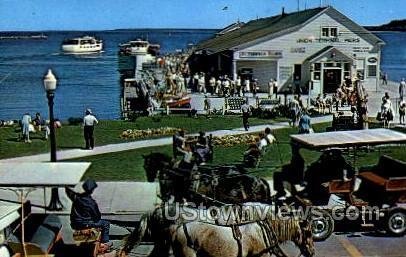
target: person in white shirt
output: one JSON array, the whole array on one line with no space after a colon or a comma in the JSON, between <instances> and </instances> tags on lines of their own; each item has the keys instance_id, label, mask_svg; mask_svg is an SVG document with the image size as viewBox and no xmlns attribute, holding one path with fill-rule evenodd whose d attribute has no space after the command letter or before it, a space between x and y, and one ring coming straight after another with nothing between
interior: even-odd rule
<instances>
[{"instance_id":1,"label":"person in white shirt","mask_svg":"<svg viewBox=\"0 0 406 257\"><path fill-rule=\"evenodd\" d=\"M273 94L274 85L274 81L275 80L271 79L270 80L268 83L268 98L271 99Z\"/></svg>"},{"instance_id":2,"label":"person in white shirt","mask_svg":"<svg viewBox=\"0 0 406 257\"><path fill-rule=\"evenodd\" d=\"M266 141L265 135L264 133L260 133L259 136L257 143L258 149L263 153L264 153L268 144L267 139Z\"/></svg>"},{"instance_id":3,"label":"person in white shirt","mask_svg":"<svg viewBox=\"0 0 406 257\"><path fill-rule=\"evenodd\" d=\"M250 82L249 78L246 78L244 82L245 89L244 87L245 90L245 93L249 93L250 91Z\"/></svg>"},{"instance_id":4,"label":"person in white shirt","mask_svg":"<svg viewBox=\"0 0 406 257\"><path fill-rule=\"evenodd\" d=\"M21 122L22 128L22 134L25 142L27 143L31 143L30 136L29 137L30 130L30 126L32 119L31 121L31 117L29 113L25 113L22 118Z\"/></svg>"},{"instance_id":5,"label":"person in white shirt","mask_svg":"<svg viewBox=\"0 0 406 257\"><path fill-rule=\"evenodd\" d=\"M215 92L216 83L216 79L212 76L209 81L209 84L210 90L209 90L212 96Z\"/></svg>"},{"instance_id":6,"label":"person in white shirt","mask_svg":"<svg viewBox=\"0 0 406 257\"><path fill-rule=\"evenodd\" d=\"M265 138L268 144L271 144L276 141L276 139L272 134L272 132L270 128L268 127L266 127L264 133L265 131Z\"/></svg>"},{"instance_id":7,"label":"person in white shirt","mask_svg":"<svg viewBox=\"0 0 406 257\"><path fill-rule=\"evenodd\" d=\"M86 145L85 148L91 150L94 148L94 127L97 123L98 125L98 120L96 118L92 113L91 109L87 109L85 113L86 114L84 118L83 119L84 133L84 137Z\"/></svg>"},{"instance_id":8,"label":"person in white shirt","mask_svg":"<svg viewBox=\"0 0 406 257\"><path fill-rule=\"evenodd\" d=\"M227 76L226 74L223 81L223 94L225 97L229 96L230 92L230 85L231 85L230 81Z\"/></svg>"},{"instance_id":9,"label":"person in white shirt","mask_svg":"<svg viewBox=\"0 0 406 257\"><path fill-rule=\"evenodd\" d=\"M241 96L242 94L241 79L239 75L235 81L235 88L234 95L236 95Z\"/></svg>"},{"instance_id":10,"label":"person in white shirt","mask_svg":"<svg viewBox=\"0 0 406 257\"><path fill-rule=\"evenodd\" d=\"M205 77L204 73L202 73L199 75L198 82L198 87L199 85L198 89L199 93L204 93L205 95L206 91L205 81Z\"/></svg>"},{"instance_id":11,"label":"person in white shirt","mask_svg":"<svg viewBox=\"0 0 406 257\"><path fill-rule=\"evenodd\" d=\"M221 86L222 82L220 77L216 82L216 85L215 92L218 96L219 95L221 90Z\"/></svg>"}]
</instances>

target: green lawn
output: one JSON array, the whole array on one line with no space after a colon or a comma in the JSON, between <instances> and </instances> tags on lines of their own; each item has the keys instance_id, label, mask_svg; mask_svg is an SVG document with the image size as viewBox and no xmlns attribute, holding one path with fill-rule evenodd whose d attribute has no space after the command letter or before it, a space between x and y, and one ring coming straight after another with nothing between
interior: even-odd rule
<instances>
[{"instance_id":1,"label":"green lawn","mask_svg":"<svg viewBox=\"0 0 406 257\"><path fill-rule=\"evenodd\" d=\"M145 172L143 168L143 160L142 155L154 152L160 152L172 155L172 148L169 146L153 147L140 149L116 153L105 154L83 158L74 159L74 161L85 161L92 162L92 166L84 176L91 177L100 181L119 181L123 180L140 181L145 181ZM282 165L288 163L291 157L291 152L289 135L297 132L297 129L287 128L273 131L279 143L270 146L261 160L259 168L249 170L257 175L264 177L271 178L274 171L279 171ZM406 161L406 146L394 146L377 148L372 151L357 151L357 161L354 165L358 168L362 166L368 166L377 163L378 159L381 154L386 154L398 159ZM247 147L246 145L238 145L228 148L215 146L214 153L215 151L213 164L231 164L241 162L243 153ZM317 160L320 155L318 151L300 150L305 160L307 165ZM316 132L324 132L329 123L313 125ZM353 157L347 154L347 158L352 164Z\"/></svg>"},{"instance_id":2,"label":"green lawn","mask_svg":"<svg viewBox=\"0 0 406 257\"><path fill-rule=\"evenodd\" d=\"M155 118L143 117L134 122L116 121L101 121L96 130L96 145L125 142L130 141L119 137L122 131L126 129L141 129L163 127L167 126L184 128L189 132L196 132L200 130L208 131L219 129L229 129L241 126L241 119L237 116L218 116L208 120L204 117L192 118L181 116L159 116L159 121ZM122 152L99 155L83 158L74 159L73 161L85 161L92 162L92 166L85 176L94 178L101 181L119 181L123 180L140 181L145 181L142 155L154 152L161 152L171 155L172 147L168 146L152 147ZM272 173L280 169L282 165L288 163L291 157L290 139L289 135L297 132L297 129L287 128L273 131L279 143L270 146L261 160L259 168L250 170L255 174L265 177L272 177ZM0 128L0 158L4 158L39 153L48 151L49 142L44 141L34 134L32 144L17 142L17 134L13 128ZM369 152L358 150L357 157L356 167L372 165L377 162L380 155L385 154L406 161L406 146L397 146L393 147L381 147ZM57 130L57 139L58 149L79 148L83 146L82 130L80 126L72 126L64 125L63 128ZM241 162L243 153L247 149L247 145L239 145L228 148L222 147L215 147L215 152L213 164L229 164ZM316 160L320 154L315 151L302 150L302 155L308 164ZM318 124L313 126L316 132L323 132L330 123ZM270 123L270 120L250 119L251 124L257 124ZM352 157L348 155L348 160L353 161Z\"/></svg>"},{"instance_id":3,"label":"green lawn","mask_svg":"<svg viewBox=\"0 0 406 257\"><path fill-rule=\"evenodd\" d=\"M237 116L213 116L210 120L202 116L195 118L191 118L184 115L172 115L168 116L140 117L135 122L103 120L98 124L95 130L96 145L103 145L115 143L121 143L136 140L134 139L126 139L120 138L121 133L127 129L141 129L165 127L170 127L183 128L189 133L197 132L200 130L209 131L223 129L228 129L242 127L241 117ZM2 127L0 130L0 159L49 152L49 142L42 139L44 133L31 133L32 144L27 144L17 140L19 133L17 127L9 128ZM73 126L65 124L62 128L56 130L56 135L57 149L61 150L84 147L83 133L80 125ZM250 123L253 125L271 123L275 121L254 118L250 118Z\"/></svg>"}]
</instances>

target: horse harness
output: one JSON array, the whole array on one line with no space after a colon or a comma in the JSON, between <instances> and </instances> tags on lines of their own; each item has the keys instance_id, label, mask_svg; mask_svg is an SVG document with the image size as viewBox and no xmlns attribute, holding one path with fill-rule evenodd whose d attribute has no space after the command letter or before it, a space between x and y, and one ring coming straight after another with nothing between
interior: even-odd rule
<instances>
[{"instance_id":1,"label":"horse harness","mask_svg":"<svg viewBox=\"0 0 406 257\"><path fill-rule=\"evenodd\" d=\"M287 255L283 253L279 245L277 236L275 234L273 229L269 223L262 220L260 220L256 222L260 228L262 233L262 235L265 245L265 249L253 256L261 256L267 252L271 252L273 253L278 257L287 257Z\"/></svg>"},{"instance_id":2,"label":"horse harness","mask_svg":"<svg viewBox=\"0 0 406 257\"><path fill-rule=\"evenodd\" d=\"M265 245L265 249L255 255L253 255L254 257L261 256L266 253L270 252L274 253L277 257L287 257L287 255L283 253L279 245L277 237L274 232L271 226L267 222L261 221L256 222L261 229L262 235ZM242 234L240 228L238 224L233 224L229 226L232 230L233 238L237 241L238 251L237 257L243 257L242 244L241 240L242 238ZM194 243L187 229L187 223L183 223L182 226L187 242L187 246L198 252L198 247Z\"/></svg>"}]
</instances>

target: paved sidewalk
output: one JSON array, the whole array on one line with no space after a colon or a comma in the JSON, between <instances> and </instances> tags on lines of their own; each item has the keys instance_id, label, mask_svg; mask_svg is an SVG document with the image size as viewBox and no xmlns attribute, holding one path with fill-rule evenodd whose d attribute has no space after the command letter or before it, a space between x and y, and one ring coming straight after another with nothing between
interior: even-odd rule
<instances>
[{"instance_id":1,"label":"paved sidewalk","mask_svg":"<svg viewBox=\"0 0 406 257\"><path fill-rule=\"evenodd\" d=\"M96 147L92 150L75 149L59 151L57 153L57 160L64 160L83 157L96 155L108 153L125 151L142 148L172 144L172 137L165 137L165 138L142 140L125 143L104 145ZM270 127L272 130L289 127L288 122L281 122L279 123L269 124L263 125L251 126L249 131L245 131L243 127L229 130L221 130L206 132L206 134L211 134L214 136L233 135L237 135L251 133L258 133L265 130L266 127ZM5 159L1 159L0 162L45 162L49 161L49 153L27 156ZM312 118L312 123L314 124L332 121L332 116L325 116Z\"/></svg>"}]
</instances>

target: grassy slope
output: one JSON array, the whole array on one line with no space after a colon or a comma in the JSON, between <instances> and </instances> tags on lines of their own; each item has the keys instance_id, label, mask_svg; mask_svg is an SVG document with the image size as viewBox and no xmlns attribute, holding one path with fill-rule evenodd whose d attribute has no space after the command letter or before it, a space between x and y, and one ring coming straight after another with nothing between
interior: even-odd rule
<instances>
[{"instance_id":1,"label":"grassy slope","mask_svg":"<svg viewBox=\"0 0 406 257\"><path fill-rule=\"evenodd\" d=\"M97 180L121 181L120 180L145 181L145 173L143 167L143 163L142 154L147 154L153 152L162 152L171 155L172 151L171 146L163 146L161 147L153 147L140 149L117 153L106 154L84 158L75 159L75 161L89 161L93 164L85 176L94 178ZM274 171L278 171L282 165L288 163L291 157L291 153L289 134L296 133L297 129L288 128L274 131L275 135L278 140L278 144L274 144L269 147L262 159L259 168L250 170L255 174L265 177L271 178ZM368 152L362 151L357 152L358 157L355 165L358 167L371 165L376 163L381 154L387 154L396 158L406 161L405 146L396 146L394 147L387 147L377 148L373 151ZM246 149L247 145L238 145L236 146L227 148L221 147L215 147L214 164L228 164L240 162L242 158L242 154ZM301 152L308 165L319 157L320 153L314 151L302 150ZM314 126L315 132L320 132L324 131L328 124L319 124ZM352 162L353 158L347 155L347 159Z\"/></svg>"},{"instance_id":2,"label":"grassy slope","mask_svg":"<svg viewBox=\"0 0 406 257\"><path fill-rule=\"evenodd\" d=\"M172 115L170 116L140 117L135 122L117 121L101 121L98 125L95 131L96 145L103 145L115 143L121 143L131 141L129 140L120 138L121 133L127 129L141 129L165 127L170 127L183 128L188 132L192 133L200 130L209 131L223 129L228 129L242 127L241 117L237 116L215 116L210 119L201 116L197 118L190 118L184 115ZM44 133L31 133L32 144L27 144L17 141L18 133L15 128L0 128L0 159L49 152L49 142L42 140ZM83 147L84 143L81 125L73 126L65 125L61 128L56 130L57 150L63 150ZM253 118L250 121L252 125L268 123L273 121Z\"/></svg>"}]
</instances>

